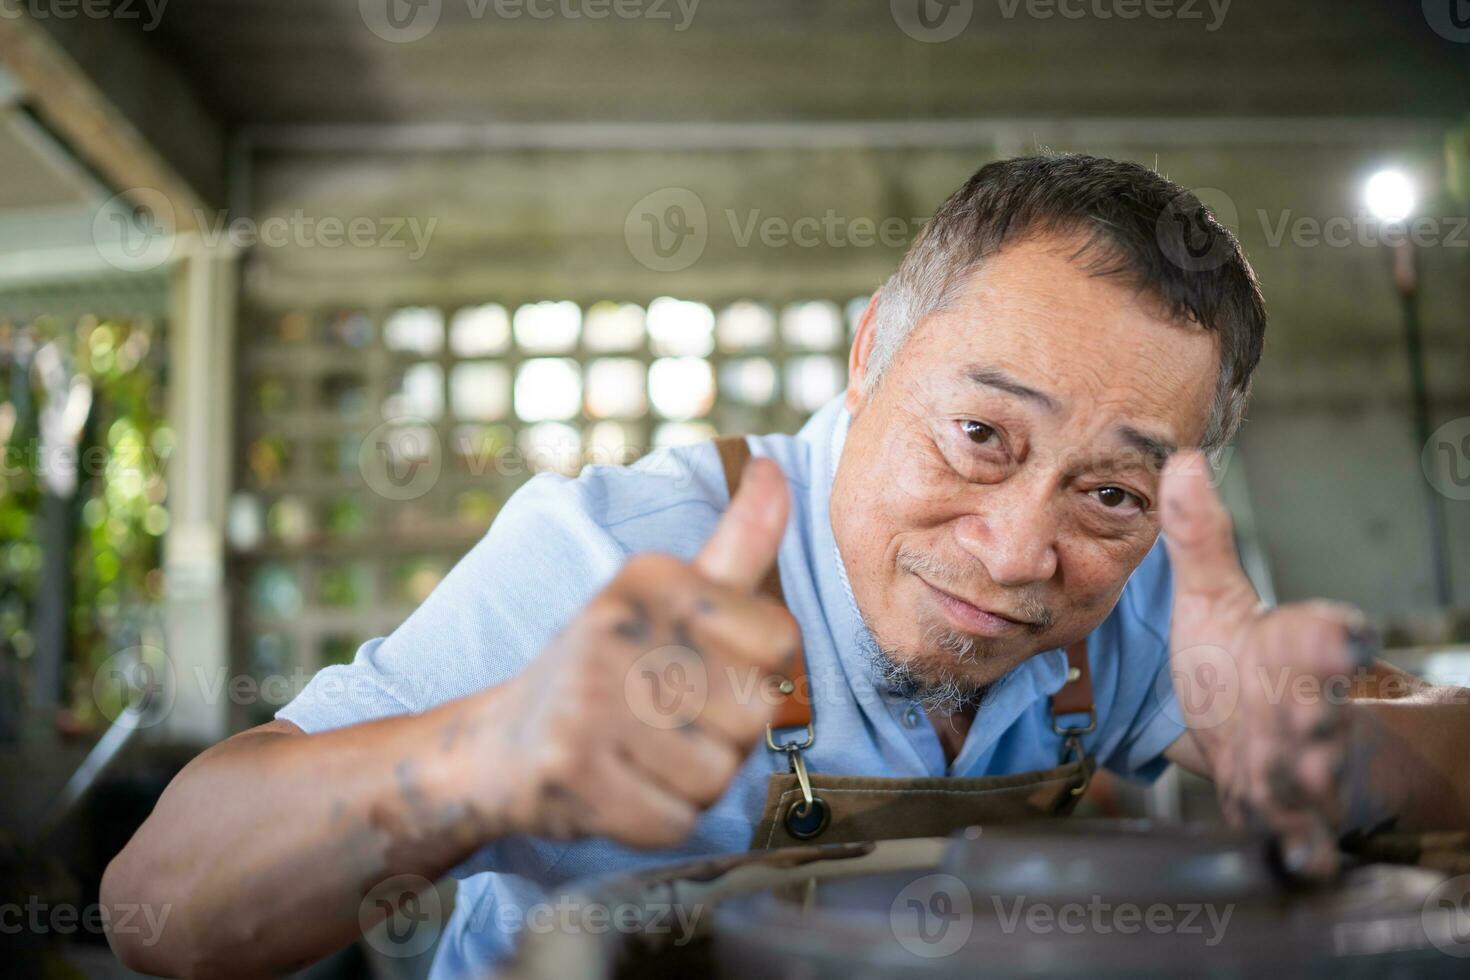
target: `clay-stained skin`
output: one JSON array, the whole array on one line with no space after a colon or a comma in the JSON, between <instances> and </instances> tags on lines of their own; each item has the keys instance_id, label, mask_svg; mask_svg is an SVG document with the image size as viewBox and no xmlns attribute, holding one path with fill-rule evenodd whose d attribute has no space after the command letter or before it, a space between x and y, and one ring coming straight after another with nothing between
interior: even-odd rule
<instances>
[{"instance_id":1,"label":"clay-stained skin","mask_svg":"<svg viewBox=\"0 0 1470 980\"><path fill-rule=\"evenodd\" d=\"M854 416L831 497L833 529L862 614L884 650L936 677L957 674L975 685L990 683L1027 656L1081 639L1105 617L1158 534L1159 453L1198 443L1205 428L1218 370L1216 336L1194 325L1172 322L1151 299L1120 279L1093 276L1076 256L1079 241L1052 238L1018 242L987 260L946 308L920 321L875 390L863 395L862 379L872 327L871 308L857 337L847 403ZM1006 618L975 618L974 607Z\"/></svg>"}]
</instances>

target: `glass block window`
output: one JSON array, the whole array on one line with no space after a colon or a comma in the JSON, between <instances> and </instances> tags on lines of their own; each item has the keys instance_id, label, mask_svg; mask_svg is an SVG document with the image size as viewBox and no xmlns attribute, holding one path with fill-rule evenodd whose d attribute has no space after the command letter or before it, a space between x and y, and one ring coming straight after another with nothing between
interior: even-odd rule
<instances>
[{"instance_id":1,"label":"glass block window","mask_svg":"<svg viewBox=\"0 0 1470 980\"><path fill-rule=\"evenodd\" d=\"M393 312L386 322L384 332L386 344L389 350L426 354L436 353L443 344L444 325L442 316L438 310L420 307L402 309Z\"/></svg>"},{"instance_id":2,"label":"glass block window","mask_svg":"<svg viewBox=\"0 0 1470 980\"><path fill-rule=\"evenodd\" d=\"M463 357L476 357L502 354L508 349L510 341L510 320L506 309L499 304L490 303L479 306L462 308L454 313L450 329L450 345L452 354Z\"/></svg>"},{"instance_id":3,"label":"glass block window","mask_svg":"<svg viewBox=\"0 0 1470 980\"><path fill-rule=\"evenodd\" d=\"M290 674L295 689L318 668L351 659L361 641L393 631L483 534L513 491L538 472L574 475L585 465L624 465L655 449L700 442L720 433L792 431L846 385L847 348L868 298L818 297L793 302L661 296L644 300L488 297L454 305L247 311L243 324L236 491L232 509L231 570L237 614L236 661L254 674L272 670Z\"/></svg>"}]
</instances>

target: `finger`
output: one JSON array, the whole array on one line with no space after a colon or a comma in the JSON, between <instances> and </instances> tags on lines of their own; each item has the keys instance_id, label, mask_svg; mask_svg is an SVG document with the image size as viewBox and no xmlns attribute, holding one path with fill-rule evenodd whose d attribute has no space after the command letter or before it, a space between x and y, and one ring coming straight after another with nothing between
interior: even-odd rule
<instances>
[{"instance_id":1,"label":"finger","mask_svg":"<svg viewBox=\"0 0 1470 980\"><path fill-rule=\"evenodd\" d=\"M1346 675L1358 664L1356 647L1352 639L1359 614L1347 607L1325 602L1292 603L1272 610L1261 621L1261 647L1259 664L1262 669L1289 668L1294 672L1310 674L1319 679Z\"/></svg>"},{"instance_id":2,"label":"finger","mask_svg":"<svg viewBox=\"0 0 1470 980\"><path fill-rule=\"evenodd\" d=\"M1337 809L1330 793L1316 792L1307 782L1316 780L1316 775L1303 772L1295 755L1283 755L1281 743L1269 738L1255 738L1246 746L1249 811L1256 821L1276 839L1283 867L1290 874L1306 878L1325 878L1336 872L1338 864L1335 837L1331 831L1331 814Z\"/></svg>"},{"instance_id":3,"label":"finger","mask_svg":"<svg viewBox=\"0 0 1470 980\"><path fill-rule=\"evenodd\" d=\"M712 670L709 696L695 723L699 729L730 744L742 757L754 748L774 716L779 697L775 686L776 678L766 671L748 666L735 666L728 657L721 665Z\"/></svg>"},{"instance_id":4,"label":"finger","mask_svg":"<svg viewBox=\"0 0 1470 980\"><path fill-rule=\"evenodd\" d=\"M681 624L695 642L703 648L716 649L720 655L733 655L741 666L752 665L765 671L780 671L790 663L802 646L800 631L794 618L785 608L768 597L741 593L706 585L706 589L689 600L687 612L681 609Z\"/></svg>"},{"instance_id":5,"label":"finger","mask_svg":"<svg viewBox=\"0 0 1470 980\"><path fill-rule=\"evenodd\" d=\"M745 468L738 491L694 563L700 572L712 580L731 587L754 591L775 560L789 511L789 495L784 477L778 465L769 459L755 458Z\"/></svg>"},{"instance_id":6,"label":"finger","mask_svg":"<svg viewBox=\"0 0 1470 980\"><path fill-rule=\"evenodd\" d=\"M695 727L670 732L637 732L624 742L628 758L644 777L682 799L701 807L712 805L722 796L741 765L744 757L723 740L712 737Z\"/></svg>"},{"instance_id":7,"label":"finger","mask_svg":"<svg viewBox=\"0 0 1470 980\"><path fill-rule=\"evenodd\" d=\"M765 669L740 660L715 642L702 642L689 635L674 644L644 654L630 666L623 689L634 725L650 730L687 732L696 729L723 741L743 755L753 748L772 716L777 699L774 676Z\"/></svg>"},{"instance_id":8,"label":"finger","mask_svg":"<svg viewBox=\"0 0 1470 980\"><path fill-rule=\"evenodd\" d=\"M1293 815L1293 819L1286 821L1277 838L1283 867L1292 875L1311 880L1326 880L1335 876L1340 867L1341 859L1336 843L1336 839L1325 819L1315 815Z\"/></svg>"},{"instance_id":9,"label":"finger","mask_svg":"<svg viewBox=\"0 0 1470 980\"><path fill-rule=\"evenodd\" d=\"M634 847L649 849L670 847L683 842L692 831L698 814L695 806L644 776L630 760L619 754L609 753L583 791L578 794L579 801L590 810L588 825L593 835L611 838Z\"/></svg>"},{"instance_id":10,"label":"finger","mask_svg":"<svg viewBox=\"0 0 1470 980\"><path fill-rule=\"evenodd\" d=\"M1219 596L1236 593L1257 598L1241 566L1234 541L1230 515L1209 482L1207 465L1203 455L1195 450L1175 453L1165 467L1161 488L1163 534L1171 563L1176 594Z\"/></svg>"}]
</instances>

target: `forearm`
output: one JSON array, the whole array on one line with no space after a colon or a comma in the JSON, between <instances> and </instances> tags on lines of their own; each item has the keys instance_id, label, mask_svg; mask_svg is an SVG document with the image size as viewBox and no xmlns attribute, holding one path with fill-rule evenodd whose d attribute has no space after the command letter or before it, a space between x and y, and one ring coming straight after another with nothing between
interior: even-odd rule
<instances>
[{"instance_id":1,"label":"forearm","mask_svg":"<svg viewBox=\"0 0 1470 980\"><path fill-rule=\"evenodd\" d=\"M1432 688L1421 683L1390 698L1358 698L1343 707L1348 714L1345 766L1340 778L1342 806L1341 830L1369 830L1389 820L1399 830L1470 829L1470 767L1465 764L1466 746L1470 744L1470 691L1459 688ZM1194 773L1219 782L1222 776L1216 769L1229 758L1214 729L1187 732L1165 752L1166 757Z\"/></svg>"},{"instance_id":2,"label":"forearm","mask_svg":"<svg viewBox=\"0 0 1470 980\"><path fill-rule=\"evenodd\" d=\"M1393 700L1363 700L1352 705L1366 715L1370 723L1359 727L1365 733L1354 747L1354 756L1360 759L1369 794L1389 807L1397 830L1417 831L1470 828L1470 767L1466 763L1466 747L1470 745L1470 691L1457 688L1430 688Z\"/></svg>"},{"instance_id":3,"label":"forearm","mask_svg":"<svg viewBox=\"0 0 1470 980\"><path fill-rule=\"evenodd\" d=\"M112 935L113 946L134 968L170 975L251 975L272 972L326 955L360 934L359 906L374 887L394 875L411 874L431 881L505 830L510 816L490 805L470 803L469 777L484 783L500 776L492 770L506 754L478 751L488 734L482 719L494 713L490 700L503 695L503 688L451 703L422 715L397 717L310 736L261 729L226 741L196 758L168 787L153 814L107 870L102 895L104 904L146 904L164 924L155 944L144 947L138 935Z\"/></svg>"}]
</instances>

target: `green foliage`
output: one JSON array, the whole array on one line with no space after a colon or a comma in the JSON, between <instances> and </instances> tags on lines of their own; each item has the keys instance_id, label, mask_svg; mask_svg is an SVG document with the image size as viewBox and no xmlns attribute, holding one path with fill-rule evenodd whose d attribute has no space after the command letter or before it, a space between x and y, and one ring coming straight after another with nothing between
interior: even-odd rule
<instances>
[{"instance_id":1,"label":"green foliage","mask_svg":"<svg viewBox=\"0 0 1470 980\"><path fill-rule=\"evenodd\" d=\"M58 343L70 376L86 379L92 389L92 406L77 449L77 493L70 512L77 528L70 562L73 589L69 617L68 681L73 711L84 721L101 722L92 698L92 680L98 666L117 650L137 642L138 630L162 594L161 537L168 527L166 471L173 449L172 431L164 424L162 326L156 320L83 318L72 324L46 317L21 326L0 323L0 410L14 420L7 435L0 424L5 466L0 472L0 629L23 659L33 654L34 640L26 629L34 614L41 562L38 519L43 490L42 470L53 457L42 450L36 418L48 395L37 386L30 353L48 343Z\"/></svg>"}]
</instances>

